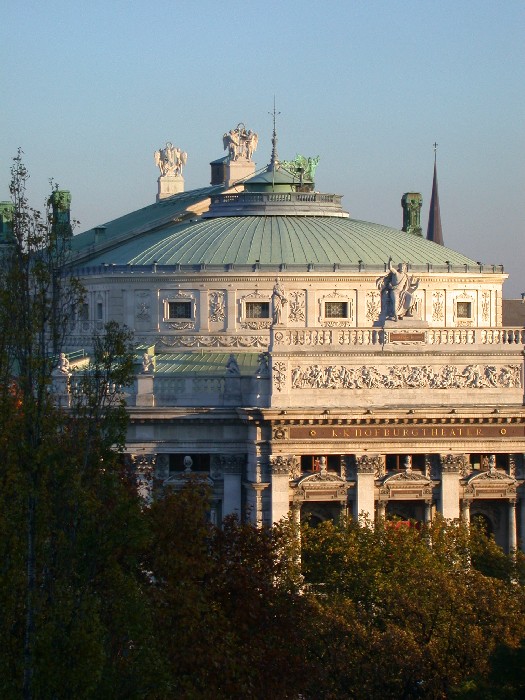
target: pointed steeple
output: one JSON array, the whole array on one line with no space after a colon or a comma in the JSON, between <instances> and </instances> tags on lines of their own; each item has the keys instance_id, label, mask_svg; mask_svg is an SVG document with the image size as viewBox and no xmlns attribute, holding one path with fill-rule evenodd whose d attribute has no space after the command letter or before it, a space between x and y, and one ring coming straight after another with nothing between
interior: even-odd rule
<instances>
[{"instance_id":1,"label":"pointed steeple","mask_svg":"<svg viewBox=\"0 0 525 700\"><path fill-rule=\"evenodd\" d=\"M432 192L429 212L429 216L427 232L427 239L444 246L441 222L438 190L437 173L437 143L434 143L434 168Z\"/></svg>"}]
</instances>

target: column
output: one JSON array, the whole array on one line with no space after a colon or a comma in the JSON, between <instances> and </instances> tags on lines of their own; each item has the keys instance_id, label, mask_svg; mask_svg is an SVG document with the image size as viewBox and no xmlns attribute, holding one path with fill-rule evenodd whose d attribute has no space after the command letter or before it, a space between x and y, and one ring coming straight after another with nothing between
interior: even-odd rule
<instances>
[{"instance_id":1,"label":"column","mask_svg":"<svg viewBox=\"0 0 525 700\"><path fill-rule=\"evenodd\" d=\"M425 500L424 513L424 521L425 525L430 525L431 523L432 517L432 502L431 500L427 500L426 502Z\"/></svg>"},{"instance_id":2,"label":"column","mask_svg":"<svg viewBox=\"0 0 525 700\"><path fill-rule=\"evenodd\" d=\"M383 522L384 522L386 518L386 514L387 502L385 501L378 501L377 504L377 517L378 521Z\"/></svg>"},{"instance_id":3,"label":"column","mask_svg":"<svg viewBox=\"0 0 525 700\"><path fill-rule=\"evenodd\" d=\"M245 455L224 455L221 459L221 464L223 472L224 491L223 496L223 517L233 514L241 518L241 508L242 466L246 460Z\"/></svg>"},{"instance_id":4,"label":"column","mask_svg":"<svg viewBox=\"0 0 525 700\"><path fill-rule=\"evenodd\" d=\"M255 516L255 523L258 528L262 527L264 523L263 513L262 492L271 484L268 482L260 482L256 483L252 483L251 485L255 492L256 499Z\"/></svg>"},{"instance_id":5,"label":"column","mask_svg":"<svg viewBox=\"0 0 525 700\"><path fill-rule=\"evenodd\" d=\"M271 455L270 460L271 484L271 525L287 517L290 509L290 503L289 486L291 465L290 458L280 455Z\"/></svg>"},{"instance_id":6,"label":"column","mask_svg":"<svg viewBox=\"0 0 525 700\"><path fill-rule=\"evenodd\" d=\"M470 525L470 511L471 501L467 499L463 499L461 505L461 518L464 524L468 526Z\"/></svg>"},{"instance_id":7,"label":"column","mask_svg":"<svg viewBox=\"0 0 525 700\"><path fill-rule=\"evenodd\" d=\"M374 458L368 455L363 455L356 458L356 494L354 504L354 517L363 523L367 520L373 523L375 516L375 496L374 498L376 465Z\"/></svg>"},{"instance_id":8,"label":"column","mask_svg":"<svg viewBox=\"0 0 525 700\"><path fill-rule=\"evenodd\" d=\"M516 517L516 499L509 499L508 512L508 527L509 531L508 544L508 549L511 554L516 551L517 547Z\"/></svg>"},{"instance_id":9,"label":"column","mask_svg":"<svg viewBox=\"0 0 525 700\"><path fill-rule=\"evenodd\" d=\"M525 552L525 498L523 495L520 499L520 549Z\"/></svg>"},{"instance_id":10,"label":"column","mask_svg":"<svg viewBox=\"0 0 525 700\"><path fill-rule=\"evenodd\" d=\"M462 459L460 455L441 455L441 479L440 510L441 514L445 519L456 520L460 518L459 491L460 469L461 469Z\"/></svg>"}]
</instances>

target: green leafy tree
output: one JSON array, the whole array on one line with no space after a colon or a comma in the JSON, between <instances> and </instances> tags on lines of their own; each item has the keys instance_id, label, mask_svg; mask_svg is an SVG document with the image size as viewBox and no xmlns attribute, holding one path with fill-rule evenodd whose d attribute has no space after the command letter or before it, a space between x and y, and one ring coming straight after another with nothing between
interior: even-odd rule
<instances>
[{"instance_id":1,"label":"green leafy tree","mask_svg":"<svg viewBox=\"0 0 525 700\"><path fill-rule=\"evenodd\" d=\"M72 376L72 402L69 408L59 408L53 390L53 370L74 310L82 300L82 289L66 267L71 232L67 221L59 219L53 198L45 217L29 206L26 196L27 173L20 152L13 162L11 189L13 204L11 226L0 249L0 444L3 456L0 471L0 695L4 698L106 698L161 697L155 642L147 601L148 580L141 565L149 537L139 500L118 453L126 428L122 387L130 383L132 375L130 334L110 323L96 339L90 363L79 376Z\"/></svg>"}]
</instances>

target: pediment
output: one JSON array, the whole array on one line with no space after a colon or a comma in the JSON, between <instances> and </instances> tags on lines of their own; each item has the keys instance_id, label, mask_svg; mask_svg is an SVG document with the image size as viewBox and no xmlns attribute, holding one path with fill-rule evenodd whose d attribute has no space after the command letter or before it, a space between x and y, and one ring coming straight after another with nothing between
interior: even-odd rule
<instances>
[{"instance_id":1,"label":"pediment","mask_svg":"<svg viewBox=\"0 0 525 700\"><path fill-rule=\"evenodd\" d=\"M420 472L416 471L405 471L395 474L386 476L383 481L383 485L391 485L397 482L405 483L406 482L417 482L421 485L424 483L431 484L431 479Z\"/></svg>"},{"instance_id":2,"label":"pediment","mask_svg":"<svg viewBox=\"0 0 525 700\"><path fill-rule=\"evenodd\" d=\"M516 479L505 473L491 468L489 471L479 472L470 475L467 479L467 484L474 482L477 484L485 482L488 484L500 481L509 484L516 484Z\"/></svg>"},{"instance_id":3,"label":"pediment","mask_svg":"<svg viewBox=\"0 0 525 700\"><path fill-rule=\"evenodd\" d=\"M313 474L305 476L298 480L297 485L299 487L303 487L314 486L320 484L331 485L335 486L340 485L346 485L346 480L337 475L332 473L325 474L318 472Z\"/></svg>"}]
</instances>

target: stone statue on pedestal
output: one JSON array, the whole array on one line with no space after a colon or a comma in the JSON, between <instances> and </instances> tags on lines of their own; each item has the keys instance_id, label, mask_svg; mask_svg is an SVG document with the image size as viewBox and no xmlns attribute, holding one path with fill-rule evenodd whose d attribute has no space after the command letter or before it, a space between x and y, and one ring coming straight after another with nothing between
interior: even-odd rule
<instances>
[{"instance_id":1,"label":"stone statue on pedestal","mask_svg":"<svg viewBox=\"0 0 525 700\"><path fill-rule=\"evenodd\" d=\"M408 267L406 263L399 263L397 270L392 264L391 257L388 262L389 273L377 279L376 284L381 293L381 312L387 320L397 321L406 316L410 316L410 309L412 302L413 295L419 284L419 279L414 279L414 277L408 275Z\"/></svg>"},{"instance_id":2,"label":"stone statue on pedestal","mask_svg":"<svg viewBox=\"0 0 525 700\"><path fill-rule=\"evenodd\" d=\"M172 142L167 142L166 147L162 149L156 150L154 156L156 165L159 167L161 176L181 176L183 167L187 161L187 153L178 148L173 146Z\"/></svg>"},{"instance_id":3,"label":"stone statue on pedestal","mask_svg":"<svg viewBox=\"0 0 525 700\"><path fill-rule=\"evenodd\" d=\"M258 141L258 135L250 130L246 130L245 125L240 123L235 128L224 134L223 139L224 150L228 150L229 157L231 161L244 160L251 160L254 153L257 147Z\"/></svg>"}]
</instances>

